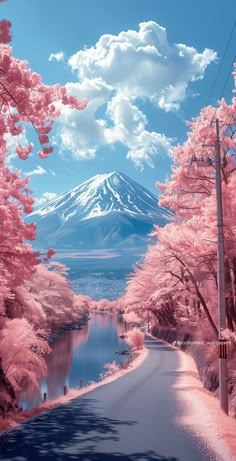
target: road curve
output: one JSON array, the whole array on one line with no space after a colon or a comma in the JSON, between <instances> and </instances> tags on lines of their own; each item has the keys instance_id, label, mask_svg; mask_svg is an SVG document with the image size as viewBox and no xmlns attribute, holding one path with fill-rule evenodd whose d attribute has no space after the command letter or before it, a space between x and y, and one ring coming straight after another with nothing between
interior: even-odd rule
<instances>
[{"instance_id":1,"label":"road curve","mask_svg":"<svg viewBox=\"0 0 236 461\"><path fill-rule=\"evenodd\" d=\"M67 460L92 461L223 461L218 456L208 450L201 439L189 432L187 428L179 427L176 423L176 419L181 409L176 399L173 386L178 376L177 370L179 365L178 352L160 341L148 337L145 341L147 347L150 351L147 358L140 367L111 383L100 387L63 405L34 418L7 433L6 443L0 446L1 461L63 461Z\"/></svg>"}]
</instances>

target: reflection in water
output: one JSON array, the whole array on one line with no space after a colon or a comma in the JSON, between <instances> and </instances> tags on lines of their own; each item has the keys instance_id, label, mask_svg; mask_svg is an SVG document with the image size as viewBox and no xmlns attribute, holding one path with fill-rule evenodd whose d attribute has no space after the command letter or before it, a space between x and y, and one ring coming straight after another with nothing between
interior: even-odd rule
<instances>
[{"instance_id":1,"label":"reflection in water","mask_svg":"<svg viewBox=\"0 0 236 461\"><path fill-rule=\"evenodd\" d=\"M129 325L122 320L115 316L114 323L115 324L117 329L117 333L118 337L119 337L128 331L129 327ZM127 345L126 346L127 348Z\"/></svg>"},{"instance_id":2,"label":"reflection in water","mask_svg":"<svg viewBox=\"0 0 236 461\"><path fill-rule=\"evenodd\" d=\"M109 316L105 314L97 314L96 320L98 325L100 326L98 327L105 328L109 325L109 320L110 322Z\"/></svg>"},{"instance_id":3,"label":"reflection in water","mask_svg":"<svg viewBox=\"0 0 236 461\"><path fill-rule=\"evenodd\" d=\"M87 340L89 331L89 326L88 325L84 325L82 330L76 330L68 332L61 337L57 340L55 342L52 347L52 353L50 353L46 359L47 366L48 370L47 385L48 400L52 399L64 393L64 385L68 385L68 380L67 378L70 372L73 356L74 350Z\"/></svg>"},{"instance_id":4,"label":"reflection in water","mask_svg":"<svg viewBox=\"0 0 236 461\"><path fill-rule=\"evenodd\" d=\"M52 351L46 358L48 370L48 377L40 382L40 390L37 392L22 392L19 398L21 404L24 409L28 409L41 404L43 392L47 392L48 399L54 399L63 394L65 384L70 388L78 388L82 378L85 385L92 381L99 381L99 377L100 373L104 372L104 364L115 360L118 364L122 362L124 357L115 354L116 350L128 347L119 337L127 328L122 320L118 320L116 315L109 315L93 314L87 325L83 326L82 330L70 330L64 331L63 335L51 345Z\"/></svg>"}]
</instances>

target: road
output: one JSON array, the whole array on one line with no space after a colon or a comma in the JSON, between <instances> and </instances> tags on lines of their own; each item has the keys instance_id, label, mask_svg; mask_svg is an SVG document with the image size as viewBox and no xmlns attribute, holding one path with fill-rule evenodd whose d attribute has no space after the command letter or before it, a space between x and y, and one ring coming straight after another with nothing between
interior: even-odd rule
<instances>
[{"instance_id":1,"label":"road","mask_svg":"<svg viewBox=\"0 0 236 461\"><path fill-rule=\"evenodd\" d=\"M177 372L179 361L178 352L164 343L148 337L145 342L150 351L148 357L141 366L113 382L100 387L86 394L35 418L8 432L6 444L0 448L1 454L1 461L61 461L68 460L91 461L223 461L208 450L203 441L187 429L178 425L176 419L181 409L181 403L177 401L173 387L178 376Z\"/></svg>"}]
</instances>

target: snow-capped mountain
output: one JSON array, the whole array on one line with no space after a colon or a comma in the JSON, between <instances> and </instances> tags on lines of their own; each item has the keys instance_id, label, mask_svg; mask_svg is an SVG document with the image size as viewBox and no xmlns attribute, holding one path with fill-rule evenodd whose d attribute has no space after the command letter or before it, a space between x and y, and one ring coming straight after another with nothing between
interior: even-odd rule
<instances>
[{"instance_id":1,"label":"snow-capped mountain","mask_svg":"<svg viewBox=\"0 0 236 461\"><path fill-rule=\"evenodd\" d=\"M37 222L37 243L40 247L45 246L52 246L56 248L81 249L109 248L117 246L138 245L145 242L154 223L163 226L171 219L171 214L168 210L157 207L157 197L145 188L125 175L117 172L112 172L105 174L98 174L80 185L49 202L44 206L29 215L27 221Z\"/></svg>"}]
</instances>

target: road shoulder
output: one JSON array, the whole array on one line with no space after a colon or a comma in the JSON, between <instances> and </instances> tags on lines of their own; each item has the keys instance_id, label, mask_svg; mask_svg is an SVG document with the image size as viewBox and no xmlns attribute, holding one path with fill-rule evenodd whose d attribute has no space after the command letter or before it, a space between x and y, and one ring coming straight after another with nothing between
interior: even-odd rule
<instances>
[{"instance_id":1,"label":"road shoulder","mask_svg":"<svg viewBox=\"0 0 236 461\"><path fill-rule=\"evenodd\" d=\"M157 339L177 351L180 359L180 365L177 371L178 375L177 381L174 387L177 398L181 405L182 409L181 414L179 415L177 423L198 435L206 442L208 446L216 452L220 456L227 461L236 461L236 419L226 415L220 408L218 399L211 393L205 389L201 381L193 358L177 348L165 341L148 334L149 338Z\"/></svg>"}]
</instances>

